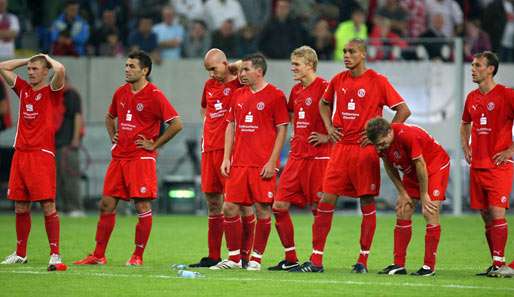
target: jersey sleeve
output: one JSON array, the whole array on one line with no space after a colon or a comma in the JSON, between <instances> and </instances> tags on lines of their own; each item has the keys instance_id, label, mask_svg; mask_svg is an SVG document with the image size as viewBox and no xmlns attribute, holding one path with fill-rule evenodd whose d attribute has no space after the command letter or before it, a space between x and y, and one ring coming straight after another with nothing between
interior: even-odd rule
<instances>
[{"instance_id":1,"label":"jersey sleeve","mask_svg":"<svg viewBox=\"0 0 514 297\"><path fill-rule=\"evenodd\" d=\"M174 108L169 101L160 90L153 90L158 94L157 96L159 104L159 109L160 113L159 116L161 121L165 123L168 123L179 116L178 112Z\"/></svg>"},{"instance_id":2,"label":"jersey sleeve","mask_svg":"<svg viewBox=\"0 0 514 297\"><path fill-rule=\"evenodd\" d=\"M21 91L26 88L29 87L29 84L19 76L16 76L14 84L12 87L13 91L17 94L20 99L21 99Z\"/></svg>"},{"instance_id":3,"label":"jersey sleeve","mask_svg":"<svg viewBox=\"0 0 514 297\"><path fill-rule=\"evenodd\" d=\"M419 137L413 132L409 131L403 135L403 138L405 146L406 152L408 153L411 160L417 159L421 157L422 157L422 148Z\"/></svg>"},{"instance_id":4,"label":"jersey sleeve","mask_svg":"<svg viewBox=\"0 0 514 297\"><path fill-rule=\"evenodd\" d=\"M285 95L282 91L279 91L279 93L274 103L273 110L273 118L275 126L286 125L289 123L289 115L287 105L287 101Z\"/></svg>"},{"instance_id":5,"label":"jersey sleeve","mask_svg":"<svg viewBox=\"0 0 514 297\"><path fill-rule=\"evenodd\" d=\"M334 100L335 90L334 83L335 85L336 78L339 76L336 76L329 82L321 98L323 100L332 104Z\"/></svg>"},{"instance_id":6,"label":"jersey sleeve","mask_svg":"<svg viewBox=\"0 0 514 297\"><path fill-rule=\"evenodd\" d=\"M385 105L392 109L396 106L405 102L403 98L401 96L388 80L383 76L381 76L380 82L382 86L381 86L383 91L384 105Z\"/></svg>"},{"instance_id":7,"label":"jersey sleeve","mask_svg":"<svg viewBox=\"0 0 514 297\"><path fill-rule=\"evenodd\" d=\"M509 114L509 119L514 119L514 89L508 88L507 89L507 94L506 98L508 103L509 111L508 116Z\"/></svg>"},{"instance_id":8,"label":"jersey sleeve","mask_svg":"<svg viewBox=\"0 0 514 297\"><path fill-rule=\"evenodd\" d=\"M464 109L462 115L462 122L467 123L471 123L472 121L471 115L469 111L469 105L470 99L469 94L465 102Z\"/></svg>"},{"instance_id":9,"label":"jersey sleeve","mask_svg":"<svg viewBox=\"0 0 514 297\"><path fill-rule=\"evenodd\" d=\"M294 112L294 100L293 95L295 91L295 87L294 86L291 90L289 97L289 99L287 103L287 108L288 112Z\"/></svg>"},{"instance_id":10,"label":"jersey sleeve","mask_svg":"<svg viewBox=\"0 0 514 297\"><path fill-rule=\"evenodd\" d=\"M205 84L203 89L201 103L201 107L203 108L207 108L207 103L206 92L207 84Z\"/></svg>"},{"instance_id":11,"label":"jersey sleeve","mask_svg":"<svg viewBox=\"0 0 514 297\"><path fill-rule=\"evenodd\" d=\"M118 117L118 113L117 109L118 103L117 105L118 99L118 91L114 93L111 104L110 105L108 110L108 114L115 118Z\"/></svg>"}]
</instances>

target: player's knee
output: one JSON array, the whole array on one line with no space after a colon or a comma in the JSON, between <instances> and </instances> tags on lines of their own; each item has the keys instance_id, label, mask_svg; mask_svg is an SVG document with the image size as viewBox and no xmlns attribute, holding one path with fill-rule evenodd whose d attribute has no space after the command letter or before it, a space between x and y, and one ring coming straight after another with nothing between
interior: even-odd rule
<instances>
[{"instance_id":1,"label":"player's knee","mask_svg":"<svg viewBox=\"0 0 514 297\"><path fill-rule=\"evenodd\" d=\"M223 206L223 212L225 217L233 217L237 215L238 213L238 209L239 209L237 205L232 203L225 203Z\"/></svg>"},{"instance_id":2,"label":"player's knee","mask_svg":"<svg viewBox=\"0 0 514 297\"><path fill-rule=\"evenodd\" d=\"M339 196L332 194L324 193L321 198L320 202L324 203L328 203L334 205L336 204L337 198Z\"/></svg>"},{"instance_id":3,"label":"player's knee","mask_svg":"<svg viewBox=\"0 0 514 297\"><path fill-rule=\"evenodd\" d=\"M15 213L20 213L18 214L30 212L30 203L21 203L17 202L16 204L15 202Z\"/></svg>"},{"instance_id":4,"label":"player's knee","mask_svg":"<svg viewBox=\"0 0 514 297\"><path fill-rule=\"evenodd\" d=\"M267 204L257 203L256 206L256 217L259 219L266 219L270 217L271 215L271 205Z\"/></svg>"},{"instance_id":5,"label":"player's knee","mask_svg":"<svg viewBox=\"0 0 514 297\"><path fill-rule=\"evenodd\" d=\"M46 216L50 215L56 212L56 210L55 203L52 201L44 201L40 203L44 214Z\"/></svg>"},{"instance_id":6,"label":"player's knee","mask_svg":"<svg viewBox=\"0 0 514 297\"><path fill-rule=\"evenodd\" d=\"M113 213L116 207L116 201L113 200L115 199L110 199L103 197L99 202L99 208L102 213Z\"/></svg>"}]
</instances>

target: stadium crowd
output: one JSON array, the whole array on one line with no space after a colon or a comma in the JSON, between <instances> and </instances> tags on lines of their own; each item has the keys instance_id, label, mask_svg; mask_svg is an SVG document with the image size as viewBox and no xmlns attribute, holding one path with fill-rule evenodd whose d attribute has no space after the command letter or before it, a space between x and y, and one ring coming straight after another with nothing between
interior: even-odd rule
<instances>
[{"instance_id":1,"label":"stadium crowd","mask_svg":"<svg viewBox=\"0 0 514 297\"><path fill-rule=\"evenodd\" d=\"M316 50L321 60L341 60L341 50L349 39L356 38L368 40L370 60L423 59L451 60L453 56L447 38L464 37L464 58L471 62L473 54L486 50L497 52L503 62L514 62L514 13L512 0L259 0L139 0L123 1L109 0L89 1L85 0L63 1L14 1L0 0L0 37L0 57L13 57L16 50L28 50L34 52L43 52L59 56L123 56L135 49L141 49L151 53L155 61L185 58L201 58L209 48L215 47L224 51L229 58L238 58L257 51L272 59L287 59L292 50L306 43ZM416 38L433 38L428 42L421 43Z\"/></svg>"}]
</instances>

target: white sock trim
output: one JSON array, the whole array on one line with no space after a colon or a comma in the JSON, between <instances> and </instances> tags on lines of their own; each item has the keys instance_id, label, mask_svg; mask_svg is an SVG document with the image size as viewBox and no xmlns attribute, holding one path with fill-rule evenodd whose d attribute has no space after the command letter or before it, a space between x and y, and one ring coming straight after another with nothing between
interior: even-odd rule
<instances>
[{"instance_id":1,"label":"white sock trim","mask_svg":"<svg viewBox=\"0 0 514 297\"><path fill-rule=\"evenodd\" d=\"M235 256L240 254L240 250L238 249L239 250L229 251L228 250L228 255L231 256Z\"/></svg>"},{"instance_id":2,"label":"white sock trim","mask_svg":"<svg viewBox=\"0 0 514 297\"><path fill-rule=\"evenodd\" d=\"M284 248L285 253L286 252L293 251L295 250L295 246L292 247L286 248Z\"/></svg>"},{"instance_id":3,"label":"white sock trim","mask_svg":"<svg viewBox=\"0 0 514 297\"><path fill-rule=\"evenodd\" d=\"M313 250L312 253L314 254L323 255L324 252L322 251L317 250Z\"/></svg>"},{"instance_id":4,"label":"white sock trim","mask_svg":"<svg viewBox=\"0 0 514 297\"><path fill-rule=\"evenodd\" d=\"M262 255L254 251L253 253L252 251L251 257L255 258L262 259Z\"/></svg>"},{"instance_id":5,"label":"white sock trim","mask_svg":"<svg viewBox=\"0 0 514 297\"><path fill-rule=\"evenodd\" d=\"M360 254L364 255L368 255L370 253L369 249L368 251L362 250L360 250Z\"/></svg>"}]
</instances>

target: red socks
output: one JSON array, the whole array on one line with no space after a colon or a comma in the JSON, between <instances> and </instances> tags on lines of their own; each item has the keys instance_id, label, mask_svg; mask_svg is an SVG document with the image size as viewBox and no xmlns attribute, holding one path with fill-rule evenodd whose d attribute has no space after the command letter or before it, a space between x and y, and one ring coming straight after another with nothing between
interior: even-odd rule
<instances>
[{"instance_id":1,"label":"red socks","mask_svg":"<svg viewBox=\"0 0 514 297\"><path fill-rule=\"evenodd\" d=\"M26 257L27 243L29 235L31 228L31 212L26 212L24 213L16 213L16 225L17 243L16 254L21 257Z\"/></svg>"},{"instance_id":2,"label":"red socks","mask_svg":"<svg viewBox=\"0 0 514 297\"><path fill-rule=\"evenodd\" d=\"M96 238L96 246L93 255L98 258L101 258L105 256L105 251L112 232L114 228L115 224L116 214L114 213L109 213L105 214L100 214L99 220L97 225Z\"/></svg>"},{"instance_id":3,"label":"red socks","mask_svg":"<svg viewBox=\"0 0 514 297\"><path fill-rule=\"evenodd\" d=\"M264 219L258 219L257 221L255 233L255 240L253 250L253 252L251 256L250 261L255 261L261 263L262 256L264 253L267 243L271 230L271 218Z\"/></svg>"},{"instance_id":4,"label":"red socks","mask_svg":"<svg viewBox=\"0 0 514 297\"><path fill-rule=\"evenodd\" d=\"M329 203L320 202L318 205L317 214L314 221L312 228L313 236L312 245L313 243L313 251L311 255L310 259L313 265L318 266L322 266L323 252L327 237L331 227L333 215L335 208L335 206Z\"/></svg>"},{"instance_id":5,"label":"red socks","mask_svg":"<svg viewBox=\"0 0 514 297\"><path fill-rule=\"evenodd\" d=\"M152 226L152 210L151 210L138 214L138 222L136 226L135 239L135 250L133 254L142 257L149 238Z\"/></svg>"},{"instance_id":6,"label":"red socks","mask_svg":"<svg viewBox=\"0 0 514 297\"><path fill-rule=\"evenodd\" d=\"M45 227L49 243L50 249L50 254L59 254L59 247L60 225L60 221L57 212L55 212L47 216L45 216Z\"/></svg>"},{"instance_id":7,"label":"red socks","mask_svg":"<svg viewBox=\"0 0 514 297\"><path fill-rule=\"evenodd\" d=\"M506 219L502 218L503 219L498 219L492 220L491 233L492 244L493 250L493 265L497 266L501 266L505 264L505 259L504 254L505 246L507 241L508 233L508 225Z\"/></svg>"},{"instance_id":8,"label":"red socks","mask_svg":"<svg viewBox=\"0 0 514 297\"><path fill-rule=\"evenodd\" d=\"M357 263L360 263L367 267L367 261L374 235L376 227L376 207L374 203L373 204L363 205L361 206L362 218L361 228L360 243L361 249Z\"/></svg>"},{"instance_id":9,"label":"red socks","mask_svg":"<svg viewBox=\"0 0 514 297\"><path fill-rule=\"evenodd\" d=\"M273 209L273 213L276 221L275 226L280 239L285 251L285 260L291 263L299 262L296 254L294 236L294 229L292 221L288 209Z\"/></svg>"},{"instance_id":10,"label":"red socks","mask_svg":"<svg viewBox=\"0 0 514 297\"><path fill-rule=\"evenodd\" d=\"M241 256L243 260L249 261L250 256L254 243L255 234L256 218L254 214L242 217L242 226L241 249Z\"/></svg>"},{"instance_id":11,"label":"red socks","mask_svg":"<svg viewBox=\"0 0 514 297\"><path fill-rule=\"evenodd\" d=\"M485 234L487 241L491 257L492 258L493 256L492 236L491 234L492 230L492 223L485 225Z\"/></svg>"},{"instance_id":12,"label":"red socks","mask_svg":"<svg viewBox=\"0 0 514 297\"><path fill-rule=\"evenodd\" d=\"M429 266L433 272L435 270L435 266L437 250L440 239L441 229L440 225L426 224L425 244L425 248L424 265Z\"/></svg>"},{"instance_id":13,"label":"red socks","mask_svg":"<svg viewBox=\"0 0 514 297\"><path fill-rule=\"evenodd\" d=\"M412 235L412 220L405 220L397 219L396 224L394 231L394 264L403 267L405 267L407 248L411 239Z\"/></svg>"},{"instance_id":14,"label":"red socks","mask_svg":"<svg viewBox=\"0 0 514 297\"><path fill-rule=\"evenodd\" d=\"M216 260L221 258L221 246L223 234L223 223L224 219L222 214L217 215L210 215L208 218L208 243L209 253L208 257L212 259Z\"/></svg>"},{"instance_id":15,"label":"red socks","mask_svg":"<svg viewBox=\"0 0 514 297\"><path fill-rule=\"evenodd\" d=\"M508 265L509 267L513 269L514 269L514 261L513 261L509 264Z\"/></svg>"},{"instance_id":16,"label":"red socks","mask_svg":"<svg viewBox=\"0 0 514 297\"><path fill-rule=\"evenodd\" d=\"M225 217L224 220L224 224L225 236L229 257L228 259L238 263L241 261L241 254L242 232L242 224L240 216L230 217L231 218Z\"/></svg>"}]
</instances>

